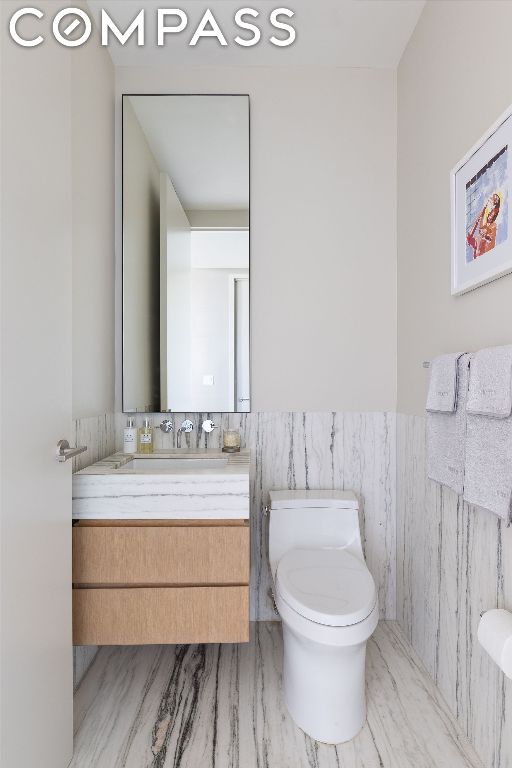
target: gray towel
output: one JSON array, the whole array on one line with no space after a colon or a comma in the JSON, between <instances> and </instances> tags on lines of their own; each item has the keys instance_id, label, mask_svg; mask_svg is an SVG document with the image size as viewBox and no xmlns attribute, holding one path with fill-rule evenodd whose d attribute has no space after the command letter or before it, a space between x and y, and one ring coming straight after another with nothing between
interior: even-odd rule
<instances>
[{"instance_id":1,"label":"gray towel","mask_svg":"<svg viewBox=\"0 0 512 768\"><path fill-rule=\"evenodd\" d=\"M429 387L427 399L426 410L432 412L441 412L452 413L456 410L457 399L458 360L462 353L449 353L437 357L431 361Z\"/></svg>"},{"instance_id":2,"label":"gray towel","mask_svg":"<svg viewBox=\"0 0 512 768\"><path fill-rule=\"evenodd\" d=\"M504 418L510 416L512 411L512 345L483 349L475 354L471 364L471 372L467 408L469 414L490 416L497 418Z\"/></svg>"},{"instance_id":3,"label":"gray towel","mask_svg":"<svg viewBox=\"0 0 512 768\"><path fill-rule=\"evenodd\" d=\"M509 364L512 358L509 354L512 347L499 347L478 352L471 364L466 437L466 463L464 489L464 499L469 503L488 509L509 523L511 522L512 486L512 374ZM469 401L474 412L469 412Z\"/></svg>"},{"instance_id":4,"label":"gray towel","mask_svg":"<svg viewBox=\"0 0 512 768\"><path fill-rule=\"evenodd\" d=\"M469 373L468 369L471 358L471 354L463 354L458 357L457 364L458 368L457 381L456 408L455 412L427 412L427 474L430 479L449 487L459 495L463 493L464 473L464 453L466 422L466 404Z\"/></svg>"}]
</instances>

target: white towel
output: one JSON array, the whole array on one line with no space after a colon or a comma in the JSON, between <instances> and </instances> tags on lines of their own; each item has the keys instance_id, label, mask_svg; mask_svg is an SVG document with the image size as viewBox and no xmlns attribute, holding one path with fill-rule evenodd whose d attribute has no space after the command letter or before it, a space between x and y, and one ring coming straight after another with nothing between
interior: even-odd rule
<instances>
[{"instance_id":1,"label":"white towel","mask_svg":"<svg viewBox=\"0 0 512 768\"><path fill-rule=\"evenodd\" d=\"M471 364L471 372L467 408L468 413L499 418L505 418L511 415L512 409L512 345L482 349L475 354Z\"/></svg>"},{"instance_id":2,"label":"white towel","mask_svg":"<svg viewBox=\"0 0 512 768\"><path fill-rule=\"evenodd\" d=\"M512 488L512 347L495 347L478 352L471 364L468 401L467 427L466 431L464 499L469 503L488 509L509 523L511 522Z\"/></svg>"},{"instance_id":3,"label":"white towel","mask_svg":"<svg viewBox=\"0 0 512 768\"><path fill-rule=\"evenodd\" d=\"M452 413L456 410L457 396L458 360L462 353L449 353L437 357L431 361L429 386L427 399L426 410L432 412L448 412Z\"/></svg>"},{"instance_id":4,"label":"white towel","mask_svg":"<svg viewBox=\"0 0 512 768\"><path fill-rule=\"evenodd\" d=\"M464 474L464 454L466 423L466 403L469 371L468 370L471 358L471 354L460 354L457 363L458 370L457 377L456 408L454 412L427 412L427 474L430 479L449 487L459 495L463 494Z\"/></svg>"}]
</instances>

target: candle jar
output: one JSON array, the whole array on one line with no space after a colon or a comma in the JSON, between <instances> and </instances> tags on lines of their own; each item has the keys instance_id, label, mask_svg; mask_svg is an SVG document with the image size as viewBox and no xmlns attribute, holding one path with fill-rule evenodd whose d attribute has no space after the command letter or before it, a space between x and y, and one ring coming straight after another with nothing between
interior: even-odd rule
<instances>
[{"instance_id":1,"label":"candle jar","mask_svg":"<svg viewBox=\"0 0 512 768\"><path fill-rule=\"evenodd\" d=\"M231 453L239 452L241 444L240 437L240 431L233 429L228 429L223 431L223 447L221 451Z\"/></svg>"}]
</instances>

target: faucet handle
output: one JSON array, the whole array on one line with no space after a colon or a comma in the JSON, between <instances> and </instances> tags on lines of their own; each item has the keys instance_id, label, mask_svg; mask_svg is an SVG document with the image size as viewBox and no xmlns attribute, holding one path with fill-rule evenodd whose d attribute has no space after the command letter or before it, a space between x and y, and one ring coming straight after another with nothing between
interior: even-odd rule
<instances>
[{"instance_id":1,"label":"faucet handle","mask_svg":"<svg viewBox=\"0 0 512 768\"><path fill-rule=\"evenodd\" d=\"M179 427L179 431L187 433L190 433L193 429L194 426L192 421L189 419L185 419L182 423L180 429Z\"/></svg>"},{"instance_id":2,"label":"faucet handle","mask_svg":"<svg viewBox=\"0 0 512 768\"><path fill-rule=\"evenodd\" d=\"M165 419L159 425L162 432L167 433L172 432L174 428L173 424L169 419Z\"/></svg>"},{"instance_id":3,"label":"faucet handle","mask_svg":"<svg viewBox=\"0 0 512 768\"><path fill-rule=\"evenodd\" d=\"M202 430L208 433L211 433L214 429L218 428L210 418L209 420L207 420L203 421L202 426Z\"/></svg>"}]
</instances>

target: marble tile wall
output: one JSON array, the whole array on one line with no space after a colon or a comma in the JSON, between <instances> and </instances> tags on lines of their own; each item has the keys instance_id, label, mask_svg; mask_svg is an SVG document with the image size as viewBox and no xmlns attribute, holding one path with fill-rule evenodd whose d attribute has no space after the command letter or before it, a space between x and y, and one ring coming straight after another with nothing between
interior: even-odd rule
<instances>
[{"instance_id":1,"label":"marble tile wall","mask_svg":"<svg viewBox=\"0 0 512 768\"><path fill-rule=\"evenodd\" d=\"M118 419L114 413L108 413L97 416L74 420L74 435L75 445L87 445L87 451L73 459L73 471L78 471L111 454L116 451L116 427Z\"/></svg>"},{"instance_id":2,"label":"marble tile wall","mask_svg":"<svg viewBox=\"0 0 512 768\"><path fill-rule=\"evenodd\" d=\"M487 768L510 768L512 764L512 682L505 677L478 644L477 629L480 613L491 608L502 607L512 610L512 530L490 512L465 504L453 492L426 479L425 462L425 418L398 414L397 419L397 617L399 624L435 681L453 713Z\"/></svg>"},{"instance_id":3,"label":"marble tile wall","mask_svg":"<svg viewBox=\"0 0 512 768\"><path fill-rule=\"evenodd\" d=\"M381 617L394 619L396 610L395 549L395 415L388 413L338 413L262 412L247 414L172 414L171 418L177 428L185 417L192 420L195 429L188 435L183 435L183 445L220 447L223 427L240 428L243 447L251 449L251 535L252 545L251 568L251 613L254 620L269 620L276 618L268 591L271 583L268 561L267 519L262 512L270 489L306 488L353 489L361 500L361 519L366 560L378 586ZM155 429L156 448L175 447L177 433L165 434ZM200 430L204 418L212 418L219 427L208 436ZM122 431L126 418L122 413L117 415L117 448L122 449ZM152 419L155 426L170 415L153 414Z\"/></svg>"},{"instance_id":4,"label":"marble tile wall","mask_svg":"<svg viewBox=\"0 0 512 768\"><path fill-rule=\"evenodd\" d=\"M116 426L116 416L112 413L75 420L73 425L74 435L73 433L74 445L87 445L87 451L73 459L73 471L77 471L115 452ZM74 687L78 686L93 660L98 650L97 646L75 646L73 652L73 665Z\"/></svg>"}]
</instances>

